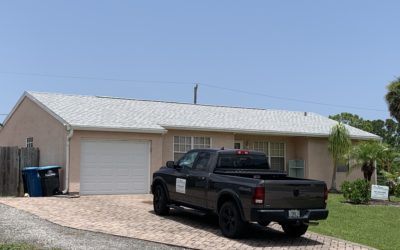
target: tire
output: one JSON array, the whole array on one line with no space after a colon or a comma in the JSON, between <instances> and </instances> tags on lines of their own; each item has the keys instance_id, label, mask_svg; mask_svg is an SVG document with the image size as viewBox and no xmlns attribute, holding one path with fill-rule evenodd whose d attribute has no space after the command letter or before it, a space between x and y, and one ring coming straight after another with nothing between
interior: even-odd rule
<instances>
[{"instance_id":1,"label":"tire","mask_svg":"<svg viewBox=\"0 0 400 250\"><path fill-rule=\"evenodd\" d=\"M222 233L225 237L232 238L238 238L242 236L244 232L246 224L242 219L239 210L236 205L232 202L225 202L222 206L219 212L219 223L220 229Z\"/></svg>"},{"instance_id":2,"label":"tire","mask_svg":"<svg viewBox=\"0 0 400 250\"><path fill-rule=\"evenodd\" d=\"M289 224L283 224L281 225L284 232L289 236L295 238L297 238L305 234L309 226L303 223L297 224L291 223L287 223Z\"/></svg>"},{"instance_id":3,"label":"tire","mask_svg":"<svg viewBox=\"0 0 400 250\"><path fill-rule=\"evenodd\" d=\"M168 206L168 202L166 194L164 189L161 185L157 185L154 190L153 199L153 206L154 210L157 215L168 215L169 213L170 208Z\"/></svg>"},{"instance_id":4,"label":"tire","mask_svg":"<svg viewBox=\"0 0 400 250\"><path fill-rule=\"evenodd\" d=\"M257 221L258 225L265 227L267 227L270 223L270 221L258 221L258 223Z\"/></svg>"}]
</instances>

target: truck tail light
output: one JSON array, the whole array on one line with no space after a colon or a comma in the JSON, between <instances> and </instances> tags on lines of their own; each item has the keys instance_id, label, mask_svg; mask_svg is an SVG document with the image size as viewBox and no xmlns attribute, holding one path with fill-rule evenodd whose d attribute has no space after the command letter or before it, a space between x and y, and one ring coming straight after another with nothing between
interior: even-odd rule
<instances>
[{"instance_id":1,"label":"truck tail light","mask_svg":"<svg viewBox=\"0 0 400 250\"><path fill-rule=\"evenodd\" d=\"M328 199L328 190L326 185L325 184L324 191L324 199L326 203Z\"/></svg>"},{"instance_id":2,"label":"truck tail light","mask_svg":"<svg viewBox=\"0 0 400 250\"><path fill-rule=\"evenodd\" d=\"M236 150L236 154L239 155L248 155L249 153L249 151L247 150Z\"/></svg>"},{"instance_id":3,"label":"truck tail light","mask_svg":"<svg viewBox=\"0 0 400 250\"><path fill-rule=\"evenodd\" d=\"M256 187L254 192L253 199L253 203L256 204L264 204L265 194L265 187L263 186L259 186L261 187Z\"/></svg>"}]
</instances>

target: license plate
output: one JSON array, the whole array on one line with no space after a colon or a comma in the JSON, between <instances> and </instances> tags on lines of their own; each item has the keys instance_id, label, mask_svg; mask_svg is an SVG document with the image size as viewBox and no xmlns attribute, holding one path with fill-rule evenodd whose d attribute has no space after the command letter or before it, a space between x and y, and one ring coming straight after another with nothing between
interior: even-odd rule
<instances>
[{"instance_id":1,"label":"license plate","mask_svg":"<svg viewBox=\"0 0 400 250\"><path fill-rule=\"evenodd\" d=\"M300 216L300 211L298 210L289 210L288 212L289 218L299 218Z\"/></svg>"}]
</instances>

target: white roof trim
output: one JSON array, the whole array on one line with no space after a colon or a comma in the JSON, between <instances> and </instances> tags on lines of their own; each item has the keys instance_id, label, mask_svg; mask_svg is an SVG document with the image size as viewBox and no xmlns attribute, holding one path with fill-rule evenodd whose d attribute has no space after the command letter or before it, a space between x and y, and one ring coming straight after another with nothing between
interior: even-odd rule
<instances>
[{"instance_id":1,"label":"white roof trim","mask_svg":"<svg viewBox=\"0 0 400 250\"><path fill-rule=\"evenodd\" d=\"M185 130L190 131L199 131L218 132L222 132L240 134L264 135L281 136L293 136L302 137L302 136L306 137L325 138L329 137L329 135L327 134L318 134L314 133L312 134L308 133L294 132L269 131L259 130L249 130L243 129L239 130L235 129L228 129L201 127L173 126L175 125L166 125L158 124L161 126L167 129ZM371 137L365 136L362 137L358 136L352 136L349 138L359 140L375 140L379 141L381 140L380 136L379 138L372 136Z\"/></svg>"},{"instance_id":2,"label":"white roof trim","mask_svg":"<svg viewBox=\"0 0 400 250\"><path fill-rule=\"evenodd\" d=\"M43 104L33 96L30 93L26 92L25 93L26 97L27 97L35 103L45 111L49 113L50 115L61 123L65 126L70 124L58 115L51 110L46 106Z\"/></svg>"},{"instance_id":3,"label":"white roof trim","mask_svg":"<svg viewBox=\"0 0 400 250\"><path fill-rule=\"evenodd\" d=\"M34 97L30 94L28 92L24 92L24 94L20 97L18 101L11 111L7 116L4 121L3 126L4 127L15 112L19 107L25 98L25 97L28 98L49 114L58 121L65 126L69 124L63 119L59 116L44 105Z\"/></svg>"},{"instance_id":4,"label":"white roof trim","mask_svg":"<svg viewBox=\"0 0 400 250\"><path fill-rule=\"evenodd\" d=\"M93 131L112 132L125 132L142 133L159 134L163 134L167 133L167 130L163 129L139 128L123 128L103 127L96 127L88 126L72 125L72 128L75 130L88 131Z\"/></svg>"}]
</instances>

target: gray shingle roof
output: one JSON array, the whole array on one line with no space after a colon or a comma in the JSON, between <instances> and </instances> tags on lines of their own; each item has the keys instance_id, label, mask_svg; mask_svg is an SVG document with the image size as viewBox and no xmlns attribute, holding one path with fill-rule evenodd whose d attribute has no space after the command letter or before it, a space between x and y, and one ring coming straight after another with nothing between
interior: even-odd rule
<instances>
[{"instance_id":1,"label":"gray shingle roof","mask_svg":"<svg viewBox=\"0 0 400 250\"><path fill-rule=\"evenodd\" d=\"M49 93L27 92L26 96L32 99L58 118L76 129L135 131L162 133L169 129L175 128L191 130L220 131L243 133L287 135L324 137L328 136L331 129L337 122L315 113L308 112L306 116L304 112L299 112L279 110L227 107L206 105L200 105L155 101L150 101L105 97L72 95ZM380 139L380 137L353 127L347 126L352 138L367 139Z\"/></svg>"}]
</instances>

